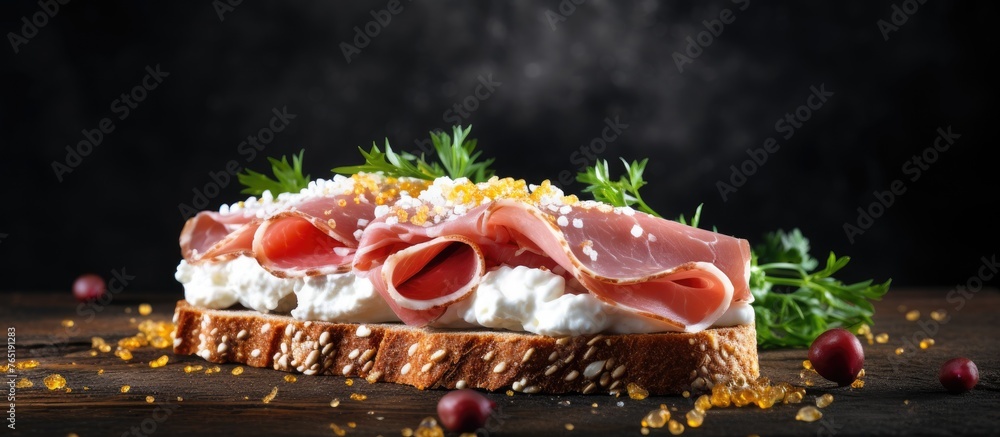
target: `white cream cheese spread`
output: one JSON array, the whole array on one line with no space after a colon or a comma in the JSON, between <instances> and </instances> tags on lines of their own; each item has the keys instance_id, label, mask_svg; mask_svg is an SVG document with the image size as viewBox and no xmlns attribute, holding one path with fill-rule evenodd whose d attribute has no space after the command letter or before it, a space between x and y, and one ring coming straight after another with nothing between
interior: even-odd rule
<instances>
[{"instance_id":1,"label":"white cream cheese spread","mask_svg":"<svg viewBox=\"0 0 1000 437\"><path fill-rule=\"evenodd\" d=\"M443 328L493 328L555 336L607 333L651 333L677 330L668 324L620 309L606 303L587 293L576 293L567 288L563 277L547 270L518 266L501 266L484 275L472 296L452 305L432 326ZM243 256L229 261L190 265L184 260L178 265L175 277L184 287L186 300L193 305L214 309L225 309L237 304L262 312L283 313L302 320L363 323L396 322L400 321L367 279L346 273L299 278L277 278L259 266L253 258ZM755 314L749 303L734 303L712 326L719 327L753 323Z\"/></svg>"}]
</instances>

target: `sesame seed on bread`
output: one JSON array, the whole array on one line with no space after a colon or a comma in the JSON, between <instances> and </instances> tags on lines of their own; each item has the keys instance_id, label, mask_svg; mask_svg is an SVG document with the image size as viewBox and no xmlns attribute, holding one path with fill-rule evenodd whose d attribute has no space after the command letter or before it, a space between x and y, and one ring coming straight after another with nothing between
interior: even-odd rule
<instances>
[{"instance_id":1,"label":"sesame seed on bread","mask_svg":"<svg viewBox=\"0 0 1000 437\"><path fill-rule=\"evenodd\" d=\"M740 376L752 381L760 376L754 324L709 329L696 333L676 333L593 335L553 337L527 333L485 329L465 330L418 328L395 323L363 324L302 321L288 316L233 309L215 310L200 308L181 300L176 304L174 352L181 355L197 355L210 362L241 364L309 375L335 375L364 378L371 382L386 382L410 385L419 388L474 388L492 391L509 389L527 393L625 393L628 384L633 383L654 395L678 394L683 391L702 392L716 384Z\"/></svg>"}]
</instances>

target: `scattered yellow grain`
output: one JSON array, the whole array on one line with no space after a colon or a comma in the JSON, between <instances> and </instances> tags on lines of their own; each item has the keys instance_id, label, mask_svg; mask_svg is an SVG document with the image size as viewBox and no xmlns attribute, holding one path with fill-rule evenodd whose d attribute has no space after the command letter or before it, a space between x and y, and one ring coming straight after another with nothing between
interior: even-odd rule
<instances>
[{"instance_id":1,"label":"scattered yellow grain","mask_svg":"<svg viewBox=\"0 0 1000 437\"><path fill-rule=\"evenodd\" d=\"M431 416L428 416L423 419L417 428L414 434L415 437L444 437L444 431L438 424L435 418Z\"/></svg>"},{"instance_id":2,"label":"scattered yellow grain","mask_svg":"<svg viewBox=\"0 0 1000 437\"><path fill-rule=\"evenodd\" d=\"M884 344L888 342L889 340L889 335L886 333L881 333L876 336L875 337L875 341L880 344Z\"/></svg>"},{"instance_id":3,"label":"scattered yellow grain","mask_svg":"<svg viewBox=\"0 0 1000 437\"><path fill-rule=\"evenodd\" d=\"M241 375L244 371L244 368L241 366L236 366L238 367L233 368L231 372L232 375L237 376Z\"/></svg>"},{"instance_id":4,"label":"scattered yellow grain","mask_svg":"<svg viewBox=\"0 0 1000 437\"><path fill-rule=\"evenodd\" d=\"M167 355L163 355L161 356L155 360L149 362L149 367L153 368L157 368L165 366L169 361L169 357Z\"/></svg>"},{"instance_id":5,"label":"scattered yellow grain","mask_svg":"<svg viewBox=\"0 0 1000 437\"><path fill-rule=\"evenodd\" d=\"M413 435L413 430L410 428L406 427L401 430L401 436L406 437L412 437Z\"/></svg>"},{"instance_id":6,"label":"scattered yellow grain","mask_svg":"<svg viewBox=\"0 0 1000 437\"><path fill-rule=\"evenodd\" d=\"M190 365L186 365L184 368L184 372L187 373L199 372L203 370L203 366L199 365L193 365L195 366Z\"/></svg>"},{"instance_id":7,"label":"scattered yellow grain","mask_svg":"<svg viewBox=\"0 0 1000 437\"><path fill-rule=\"evenodd\" d=\"M346 435L346 431L335 423L330 423L329 427L333 432L336 436L341 436L341 437Z\"/></svg>"},{"instance_id":8,"label":"scattered yellow grain","mask_svg":"<svg viewBox=\"0 0 1000 437\"><path fill-rule=\"evenodd\" d=\"M651 411L642 419L641 424L643 427L656 428L661 428L667 424L671 417L671 413L664 408L660 408Z\"/></svg>"},{"instance_id":9,"label":"scattered yellow grain","mask_svg":"<svg viewBox=\"0 0 1000 437\"><path fill-rule=\"evenodd\" d=\"M340 405L340 401L339 398L335 398L330 402L330 406L334 408L338 407Z\"/></svg>"},{"instance_id":10,"label":"scattered yellow grain","mask_svg":"<svg viewBox=\"0 0 1000 437\"><path fill-rule=\"evenodd\" d=\"M23 377L15 384L15 388L29 388L33 386L34 385L32 381L25 377Z\"/></svg>"},{"instance_id":11,"label":"scattered yellow grain","mask_svg":"<svg viewBox=\"0 0 1000 437\"><path fill-rule=\"evenodd\" d=\"M353 386L354 382L354 380L350 378L347 378L345 381L345 385L349 386Z\"/></svg>"},{"instance_id":12,"label":"scattered yellow grain","mask_svg":"<svg viewBox=\"0 0 1000 437\"><path fill-rule=\"evenodd\" d=\"M514 396L514 391L512 390L507 390L505 393L506 395L511 397Z\"/></svg>"},{"instance_id":13,"label":"scattered yellow grain","mask_svg":"<svg viewBox=\"0 0 1000 437\"><path fill-rule=\"evenodd\" d=\"M130 391L131 387L130 385L123 385L122 387L121 385L120 392L123 393L127 393Z\"/></svg>"},{"instance_id":14,"label":"scattered yellow grain","mask_svg":"<svg viewBox=\"0 0 1000 437\"><path fill-rule=\"evenodd\" d=\"M148 395L145 397L145 401L150 404L155 402L155 400L154 396L150 395Z\"/></svg>"},{"instance_id":15,"label":"scattered yellow grain","mask_svg":"<svg viewBox=\"0 0 1000 437\"><path fill-rule=\"evenodd\" d=\"M170 347L172 344L169 339L158 335L153 337L150 341L150 345L154 347L154 348L163 349Z\"/></svg>"},{"instance_id":16,"label":"scattered yellow grain","mask_svg":"<svg viewBox=\"0 0 1000 437\"><path fill-rule=\"evenodd\" d=\"M812 422L818 420L822 417L822 413L819 409L814 406L805 406L800 409L795 416L796 420L807 422Z\"/></svg>"},{"instance_id":17,"label":"scattered yellow grain","mask_svg":"<svg viewBox=\"0 0 1000 437\"><path fill-rule=\"evenodd\" d=\"M682 392L682 397L687 398L691 397L690 396L690 392L686 390Z\"/></svg>"},{"instance_id":18,"label":"scattered yellow grain","mask_svg":"<svg viewBox=\"0 0 1000 437\"><path fill-rule=\"evenodd\" d=\"M919 310L912 310L908 312L905 315L906 320L911 321L915 321L919 319L920 315L920 314Z\"/></svg>"},{"instance_id":19,"label":"scattered yellow grain","mask_svg":"<svg viewBox=\"0 0 1000 437\"><path fill-rule=\"evenodd\" d=\"M827 393L821 396L816 399L816 406L819 408L825 408L833 402L834 398L832 394Z\"/></svg>"},{"instance_id":20,"label":"scattered yellow grain","mask_svg":"<svg viewBox=\"0 0 1000 437\"><path fill-rule=\"evenodd\" d=\"M675 420L670 420L667 427L670 433L674 435L681 435L684 431L684 425L680 423Z\"/></svg>"},{"instance_id":21,"label":"scattered yellow grain","mask_svg":"<svg viewBox=\"0 0 1000 437\"><path fill-rule=\"evenodd\" d=\"M262 400L263 403L266 404L270 403L276 396L278 392L278 388L277 386L273 387L273 388L270 393L265 396Z\"/></svg>"},{"instance_id":22,"label":"scattered yellow grain","mask_svg":"<svg viewBox=\"0 0 1000 437\"><path fill-rule=\"evenodd\" d=\"M294 383L297 381L297 377L291 374L288 374L283 377L283 380L288 383Z\"/></svg>"},{"instance_id":23,"label":"scattered yellow grain","mask_svg":"<svg viewBox=\"0 0 1000 437\"><path fill-rule=\"evenodd\" d=\"M896 348L895 351L894 351L896 355L901 355L904 353L904 349L903 347L900 347Z\"/></svg>"},{"instance_id":24,"label":"scattered yellow grain","mask_svg":"<svg viewBox=\"0 0 1000 437\"><path fill-rule=\"evenodd\" d=\"M855 381L851 383L851 387L855 389L859 389L864 387L864 381L860 379L856 379Z\"/></svg>"},{"instance_id":25,"label":"scattered yellow grain","mask_svg":"<svg viewBox=\"0 0 1000 437\"><path fill-rule=\"evenodd\" d=\"M127 361L132 359L133 357L132 352L127 349L125 349L119 348L115 350L115 355L117 356L124 361Z\"/></svg>"},{"instance_id":26,"label":"scattered yellow grain","mask_svg":"<svg viewBox=\"0 0 1000 437\"><path fill-rule=\"evenodd\" d=\"M922 349L927 349L934 345L936 341L932 338L926 338L922 340L921 340L918 346Z\"/></svg>"},{"instance_id":27,"label":"scattered yellow grain","mask_svg":"<svg viewBox=\"0 0 1000 437\"><path fill-rule=\"evenodd\" d=\"M638 400L642 400L648 397L648 391L640 386L632 382L627 384L627 388L628 394L631 399Z\"/></svg>"},{"instance_id":28,"label":"scattered yellow grain","mask_svg":"<svg viewBox=\"0 0 1000 437\"><path fill-rule=\"evenodd\" d=\"M50 390L55 390L64 388L66 384L65 378L58 374L53 374L43 379L43 381L46 387Z\"/></svg>"},{"instance_id":29,"label":"scattered yellow grain","mask_svg":"<svg viewBox=\"0 0 1000 437\"><path fill-rule=\"evenodd\" d=\"M564 426L566 430L570 431L574 430L575 426L571 423L566 423Z\"/></svg>"},{"instance_id":30,"label":"scattered yellow grain","mask_svg":"<svg viewBox=\"0 0 1000 437\"><path fill-rule=\"evenodd\" d=\"M712 403L709 395L703 394L698 397L695 402L695 408L703 411L707 411L712 408Z\"/></svg>"},{"instance_id":31,"label":"scattered yellow grain","mask_svg":"<svg viewBox=\"0 0 1000 437\"><path fill-rule=\"evenodd\" d=\"M688 426L693 428L700 427L704 420L705 414L703 411L696 409L692 409L686 413L686 418Z\"/></svg>"},{"instance_id":32,"label":"scattered yellow grain","mask_svg":"<svg viewBox=\"0 0 1000 437\"><path fill-rule=\"evenodd\" d=\"M146 303L141 303L138 307L138 311L140 315L145 316L149 316L152 312L152 307L150 304Z\"/></svg>"},{"instance_id":33,"label":"scattered yellow grain","mask_svg":"<svg viewBox=\"0 0 1000 437\"><path fill-rule=\"evenodd\" d=\"M73 320L67 319L61 321L61 326L62 326L67 328L72 327L76 324L75 323Z\"/></svg>"},{"instance_id":34,"label":"scattered yellow grain","mask_svg":"<svg viewBox=\"0 0 1000 437\"><path fill-rule=\"evenodd\" d=\"M930 317L934 320L940 322L944 322L948 318L946 310L941 309L939 310L935 310L930 313Z\"/></svg>"},{"instance_id":35,"label":"scattered yellow grain","mask_svg":"<svg viewBox=\"0 0 1000 437\"><path fill-rule=\"evenodd\" d=\"M649 435L650 431L650 429L646 427L642 427L640 430L641 435Z\"/></svg>"},{"instance_id":36,"label":"scattered yellow grain","mask_svg":"<svg viewBox=\"0 0 1000 437\"><path fill-rule=\"evenodd\" d=\"M18 361L15 367L19 370L28 370L36 368L40 365L39 361L31 359L33 360Z\"/></svg>"},{"instance_id":37,"label":"scattered yellow grain","mask_svg":"<svg viewBox=\"0 0 1000 437\"><path fill-rule=\"evenodd\" d=\"M349 397L353 400L359 401L363 401L367 399L367 395L359 393L352 393Z\"/></svg>"},{"instance_id":38,"label":"scattered yellow grain","mask_svg":"<svg viewBox=\"0 0 1000 437\"><path fill-rule=\"evenodd\" d=\"M99 375L105 374L104 373L104 369L99 369L97 373Z\"/></svg>"},{"instance_id":39,"label":"scattered yellow grain","mask_svg":"<svg viewBox=\"0 0 1000 437\"><path fill-rule=\"evenodd\" d=\"M812 367L813 369L811 361L807 359L808 360L803 360L802 365L803 368L806 369L810 369L811 371Z\"/></svg>"}]
</instances>

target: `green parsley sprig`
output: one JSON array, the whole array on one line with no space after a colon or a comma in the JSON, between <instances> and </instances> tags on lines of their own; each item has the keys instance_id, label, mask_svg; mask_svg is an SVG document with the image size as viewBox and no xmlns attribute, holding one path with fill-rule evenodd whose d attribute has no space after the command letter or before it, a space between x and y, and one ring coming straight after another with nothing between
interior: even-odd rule
<instances>
[{"instance_id":1,"label":"green parsley sprig","mask_svg":"<svg viewBox=\"0 0 1000 437\"><path fill-rule=\"evenodd\" d=\"M383 153L373 141L372 148L367 153L363 148L358 148L365 160L364 164L334 168L332 172L348 175L363 172L382 172L385 176L398 177L410 177L429 180L444 176L454 179L465 177L474 182L484 182L495 174L489 167L494 161L493 158L478 162L482 151L476 151L477 139L468 139L472 126L464 128L454 125L452 135L445 132L430 132L431 140L437 156L437 161L428 162L424 155L417 156L407 152L395 153L386 138Z\"/></svg>"},{"instance_id":2,"label":"green parsley sprig","mask_svg":"<svg viewBox=\"0 0 1000 437\"><path fill-rule=\"evenodd\" d=\"M819 262L809 254L809 242L797 228L789 232L780 230L766 234L762 243L752 249L751 264L750 290L753 295L758 345L762 348L806 348L821 333L835 327L851 328L864 323L871 325L874 309L870 301L880 299L888 290L891 279L879 285L869 280L848 285L832 276L848 264L850 257L838 257L831 252L823 269L815 271ZM642 173L648 160L629 163L623 160L627 176L621 176L617 182L610 177L607 161L598 161L595 165L578 174L577 180L589 184L583 191L592 193L596 200L620 207L638 205L638 209L659 217L642 199L638 190L647 183L642 179ZM700 204L689 224L682 214L677 221L694 227L698 226L702 208Z\"/></svg>"},{"instance_id":3,"label":"green parsley sprig","mask_svg":"<svg viewBox=\"0 0 1000 437\"><path fill-rule=\"evenodd\" d=\"M576 180L588 184L582 191L592 194L595 200L617 206L636 206L639 210L658 217L662 217L646 204L639 193L639 189L648 183L641 178L649 159L630 163L621 158L627 172L616 181L610 177L609 166L607 160L600 160L592 167L588 167L584 172L578 173Z\"/></svg>"},{"instance_id":4,"label":"green parsley sprig","mask_svg":"<svg viewBox=\"0 0 1000 437\"><path fill-rule=\"evenodd\" d=\"M302 175L302 159L305 151L301 149L298 155L292 155L292 161L290 165L286 156L282 156L280 161L272 157L268 157L274 177L273 179L262 173L247 169L237 175L238 181L246 187L240 193L255 195L262 195L264 191L270 191L274 196L286 192L298 192L302 189L307 187L311 179L309 175Z\"/></svg>"}]
</instances>

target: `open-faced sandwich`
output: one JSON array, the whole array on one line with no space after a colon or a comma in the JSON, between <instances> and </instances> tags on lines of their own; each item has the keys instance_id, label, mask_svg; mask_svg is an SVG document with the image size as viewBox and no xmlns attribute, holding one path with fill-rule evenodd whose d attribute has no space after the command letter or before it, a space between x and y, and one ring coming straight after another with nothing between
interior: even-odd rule
<instances>
[{"instance_id":1,"label":"open-faced sandwich","mask_svg":"<svg viewBox=\"0 0 1000 437\"><path fill-rule=\"evenodd\" d=\"M339 168L331 179L310 181L301 175L301 155L292 162L274 160L276 182L251 171L240 177L252 189L253 177L266 182L260 196L190 217L180 235L182 257L176 276L186 295L176 306L174 352L197 355L211 362L232 362L312 375L331 374L431 388L472 388L539 393L617 393L629 387L656 395L703 390L738 377L751 381L759 376L751 278L751 251L748 241L599 201L581 200L542 180L536 186L520 179L493 177L467 137L470 130L456 128L452 134L432 134L441 163L429 164L421 157L372 148L362 166Z\"/></svg>"}]
</instances>

